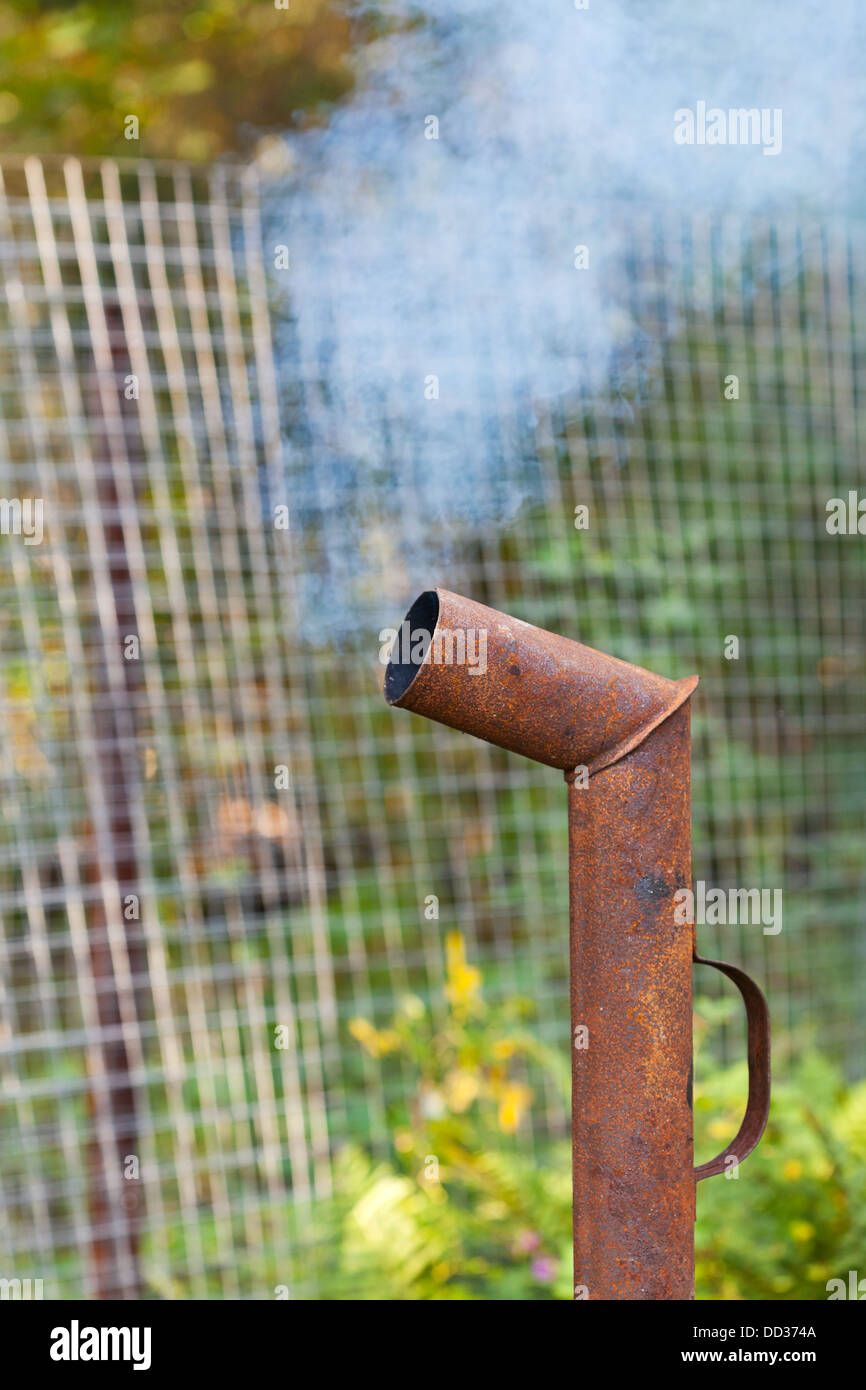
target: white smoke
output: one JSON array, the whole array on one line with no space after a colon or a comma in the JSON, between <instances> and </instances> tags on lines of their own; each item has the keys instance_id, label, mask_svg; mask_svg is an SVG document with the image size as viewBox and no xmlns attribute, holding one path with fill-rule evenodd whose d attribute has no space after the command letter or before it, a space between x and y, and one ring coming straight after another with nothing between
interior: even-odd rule
<instances>
[{"instance_id":1,"label":"white smoke","mask_svg":"<svg viewBox=\"0 0 866 1390\"><path fill-rule=\"evenodd\" d=\"M309 596L319 609L333 580L351 608L365 517L402 507L401 546L414 552L410 571L427 583L435 526L509 520L541 486L534 435L536 403L554 398L623 408L623 380L632 399L653 390L664 342L638 330L628 256L631 217L649 210L811 217L846 208L862 125L860 24L852 0L828 4L786 0L667 0L653 5L593 0L585 11L569 0L436 0L435 13L394 0L382 7L396 31L358 51L356 91L323 126L287 136L294 168L274 202L274 237L291 245L292 267L287 293L292 323L284 341L285 371L296 373L303 429L293 431L293 481L300 507L339 518L340 557L326 538L320 588L311 577ZM719 107L781 110L782 150L771 159L754 146L681 146L673 140L675 111L702 101ZM589 268L575 269L575 247L587 246Z\"/></svg>"}]
</instances>

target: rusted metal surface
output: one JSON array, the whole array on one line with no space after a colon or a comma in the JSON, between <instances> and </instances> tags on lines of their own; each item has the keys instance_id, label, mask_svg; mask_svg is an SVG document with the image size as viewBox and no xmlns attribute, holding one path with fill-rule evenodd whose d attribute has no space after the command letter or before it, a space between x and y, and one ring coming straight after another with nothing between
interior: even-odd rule
<instances>
[{"instance_id":1,"label":"rusted metal surface","mask_svg":"<svg viewBox=\"0 0 866 1390\"><path fill-rule=\"evenodd\" d=\"M628 1300L690 1299L693 1295L695 1182L693 1175L691 957L691 929L675 921L674 893L690 883L689 707L681 707L627 755L589 780L589 786L569 785L574 1219L576 1298Z\"/></svg>"},{"instance_id":2,"label":"rusted metal surface","mask_svg":"<svg viewBox=\"0 0 866 1390\"><path fill-rule=\"evenodd\" d=\"M570 876L575 1298L630 1300L692 1299L694 1292L695 1171L693 1167L691 970L694 946L693 928L676 920L676 892L690 886L690 697L698 677L673 682L439 588L421 595L407 615L385 678L385 697L395 704L563 771L568 785ZM741 1132L725 1152L696 1173L707 1176L732 1152L742 1159L761 1135L768 1105L768 1025L764 998L742 971L719 965L742 989L749 1016L750 1098Z\"/></svg>"},{"instance_id":3,"label":"rusted metal surface","mask_svg":"<svg viewBox=\"0 0 866 1390\"><path fill-rule=\"evenodd\" d=\"M390 702L565 772L584 765L592 774L622 756L688 698L697 683L697 676L673 682L440 588L421 595L405 618L412 632L433 632L444 656L478 655L479 633L484 635L486 670L474 669L468 660L434 658L423 664L391 664L386 674L385 695Z\"/></svg>"}]
</instances>

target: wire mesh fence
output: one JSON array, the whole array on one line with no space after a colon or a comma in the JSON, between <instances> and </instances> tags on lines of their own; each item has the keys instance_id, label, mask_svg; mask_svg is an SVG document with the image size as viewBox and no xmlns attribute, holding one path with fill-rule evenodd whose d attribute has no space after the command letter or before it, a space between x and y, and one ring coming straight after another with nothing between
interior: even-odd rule
<instances>
[{"instance_id":1,"label":"wire mesh fence","mask_svg":"<svg viewBox=\"0 0 866 1390\"><path fill-rule=\"evenodd\" d=\"M827 501L856 492L864 246L854 227L623 212L618 218L622 296L633 329L599 382L522 396L500 370L495 342L464 391L486 401L484 433L426 390L427 375L395 352L374 393L359 391L347 326L353 283L314 221L292 221L292 193L247 168L4 160L0 192L3 530L2 795L2 1252L10 1277L43 1278L46 1297L315 1297L338 1153L349 1140L387 1151L392 1106L412 1089L403 1059L367 1055L349 1033L359 1015L382 1027L407 995L443 1011L443 933L457 926L492 998L531 999L540 1036L568 1056L566 791L554 773L383 706L378 649L419 590L437 583L670 676L702 675L694 712L695 878L713 886L782 890L784 916L771 926L699 925L704 954L739 960L764 982L790 1058L812 1038L859 1076L864 1062L856 1015L866 970L866 943L858 929L864 807L862 539L827 531ZM530 1155L568 1132L564 1102L542 1082L517 1143Z\"/></svg>"}]
</instances>

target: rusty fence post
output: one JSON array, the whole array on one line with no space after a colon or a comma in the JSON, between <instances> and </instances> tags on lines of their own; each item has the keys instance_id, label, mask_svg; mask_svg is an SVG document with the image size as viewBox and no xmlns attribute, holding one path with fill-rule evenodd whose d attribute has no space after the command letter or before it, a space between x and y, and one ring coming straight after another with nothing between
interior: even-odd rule
<instances>
[{"instance_id":1,"label":"rusty fence post","mask_svg":"<svg viewBox=\"0 0 866 1390\"><path fill-rule=\"evenodd\" d=\"M603 1299L689 1299L693 1293L695 1185L693 1176L691 931L674 921L673 893L690 883L689 756L689 708L686 702L625 757L603 769L582 788L572 776L568 791L570 872L575 1296Z\"/></svg>"},{"instance_id":2,"label":"rusty fence post","mask_svg":"<svg viewBox=\"0 0 866 1390\"><path fill-rule=\"evenodd\" d=\"M562 771L568 784L570 880L575 1299L672 1300L693 1298L695 1179L723 1171L728 1158L745 1159L762 1134L769 1106L769 1025L766 1004L758 988L739 968L708 960L737 983L747 1007L750 1090L743 1125L727 1150L695 1171L693 1159L691 970L696 955L693 925L678 920L675 895L691 883L689 700L698 677L673 682L440 588L420 595L398 631L385 677L386 700Z\"/></svg>"}]
</instances>

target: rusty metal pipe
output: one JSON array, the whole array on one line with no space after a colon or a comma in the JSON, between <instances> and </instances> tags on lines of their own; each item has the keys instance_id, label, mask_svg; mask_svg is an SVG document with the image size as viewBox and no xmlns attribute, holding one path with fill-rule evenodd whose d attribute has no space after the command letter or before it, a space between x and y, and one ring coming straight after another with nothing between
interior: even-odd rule
<instances>
[{"instance_id":1,"label":"rusty metal pipe","mask_svg":"<svg viewBox=\"0 0 866 1390\"><path fill-rule=\"evenodd\" d=\"M693 1173L691 931L674 921L673 894L690 883L690 783L689 706L685 703L620 760L608 765L583 788L573 779L568 790L570 877L572 1037L575 1285L579 1298L673 1300L693 1297L695 1189Z\"/></svg>"},{"instance_id":2,"label":"rusty metal pipe","mask_svg":"<svg viewBox=\"0 0 866 1390\"><path fill-rule=\"evenodd\" d=\"M439 588L420 595L403 621L385 676L385 698L392 703L563 771L569 788L575 1298L685 1300L694 1295L694 1239L695 1171L693 1166L691 965L694 954L693 928L675 921L674 893L690 884L690 776L689 701L698 677L672 681ZM720 1171L729 1156L742 1160L761 1136L769 1102L767 1013L762 994L738 969L711 962L728 972L743 992L749 1019L750 1094L743 1126L730 1148L697 1171L698 1177Z\"/></svg>"},{"instance_id":3,"label":"rusty metal pipe","mask_svg":"<svg viewBox=\"0 0 866 1390\"><path fill-rule=\"evenodd\" d=\"M568 773L583 765L591 775L625 755L687 699L699 681L696 676L673 682L440 588L422 594L409 611L397 639L400 658L389 663L384 681L387 701ZM404 641L406 627L420 639L408 644Z\"/></svg>"}]
</instances>

